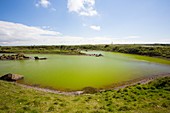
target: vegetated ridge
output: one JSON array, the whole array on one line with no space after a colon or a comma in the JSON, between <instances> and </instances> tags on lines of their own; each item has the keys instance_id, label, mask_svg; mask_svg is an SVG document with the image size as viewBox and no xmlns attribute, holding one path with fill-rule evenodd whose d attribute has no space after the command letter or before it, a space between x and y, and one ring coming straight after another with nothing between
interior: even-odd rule
<instances>
[{"instance_id":1,"label":"vegetated ridge","mask_svg":"<svg viewBox=\"0 0 170 113\"><path fill-rule=\"evenodd\" d=\"M113 113L113 112L118 113L156 113L154 112L161 113L170 113L170 77L163 77L165 78L160 78L151 82L147 84L139 84L117 90L109 90L93 94L73 95L69 95L69 96L43 92L19 86L13 83L9 83L4 81L0 81L0 113L20 113L24 112L31 113L47 113L45 112L54 113L64 113L62 112L69 113L98 113L96 112L104 113L108 112Z\"/></svg>"},{"instance_id":2,"label":"vegetated ridge","mask_svg":"<svg viewBox=\"0 0 170 113\"><path fill-rule=\"evenodd\" d=\"M148 56L155 57L159 57L167 59L170 59L170 44L103 44L99 45L76 45L70 46L66 45L48 46L1 46L0 49L0 53L52 53L59 54L76 55L83 55L85 54L80 51L82 50L98 50L114 52L126 53L131 54L135 54Z\"/></svg>"}]
</instances>

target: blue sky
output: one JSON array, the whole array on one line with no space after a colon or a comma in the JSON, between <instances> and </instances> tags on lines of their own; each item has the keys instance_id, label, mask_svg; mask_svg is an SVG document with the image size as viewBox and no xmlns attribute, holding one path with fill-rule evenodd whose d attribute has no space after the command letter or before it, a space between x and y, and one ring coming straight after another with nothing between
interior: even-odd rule
<instances>
[{"instance_id":1,"label":"blue sky","mask_svg":"<svg viewBox=\"0 0 170 113\"><path fill-rule=\"evenodd\" d=\"M85 44L126 43L170 43L170 0L0 0L0 45L47 45L51 44L55 45L68 44Z\"/></svg>"}]
</instances>

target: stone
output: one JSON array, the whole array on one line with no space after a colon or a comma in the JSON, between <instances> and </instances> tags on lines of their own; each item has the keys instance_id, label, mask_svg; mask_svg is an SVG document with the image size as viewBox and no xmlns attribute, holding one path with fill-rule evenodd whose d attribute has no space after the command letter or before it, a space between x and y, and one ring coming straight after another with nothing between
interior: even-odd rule
<instances>
[{"instance_id":1,"label":"stone","mask_svg":"<svg viewBox=\"0 0 170 113\"><path fill-rule=\"evenodd\" d=\"M2 54L4 55L0 56L0 60L24 60L29 59L31 58L26 56L22 53L18 53L20 54L12 55L8 55Z\"/></svg>"},{"instance_id":2,"label":"stone","mask_svg":"<svg viewBox=\"0 0 170 113\"><path fill-rule=\"evenodd\" d=\"M11 81L17 81L25 78L21 75L8 73L9 74L4 75L0 77L0 80Z\"/></svg>"},{"instance_id":3,"label":"stone","mask_svg":"<svg viewBox=\"0 0 170 113\"><path fill-rule=\"evenodd\" d=\"M33 58L36 60L46 60L48 58L40 58L36 56Z\"/></svg>"}]
</instances>

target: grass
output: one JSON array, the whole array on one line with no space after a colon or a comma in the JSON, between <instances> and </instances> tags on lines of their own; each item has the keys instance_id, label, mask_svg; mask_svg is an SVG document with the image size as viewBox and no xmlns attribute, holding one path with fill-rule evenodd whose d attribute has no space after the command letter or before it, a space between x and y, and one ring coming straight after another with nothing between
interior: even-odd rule
<instances>
[{"instance_id":1,"label":"grass","mask_svg":"<svg viewBox=\"0 0 170 113\"><path fill-rule=\"evenodd\" d=\"M19 52L26 53L48 53L65 54L72 54L76 55L79 54L83 54L79 52L81 51L79 50L98 50L114 52L124 53L141 55L153 57L158 57L166 59L170 59L170 44L114 44L116 45L111 44L107 45L104 44L100 45L71 45L73 46L65 45L59 45L53 46L55 45L45 46L0 46L0 53L10 53L8 52L17 53L21 53Z\"/></svg>"},{"instance_id":2,"label":"grass","mask_svg":"<svg viewBox=\"0 0 170 113\"><path fill-rule=\"evenodd\" d=\"M128 54L116 52L112 52L115 54L120 54L120 55L132 58L139 60L142 60L150 62L158 63L170 65L170 60L159 57L158 58L154 57L145 56L133 54Z\"/></svg>"},{"instance_id":3,"label":"grass","mask_svg":"<svg viewBox=\"0 0 170 113\"><path fill-rule=\"evenodd\" d=\"M0 113L109 113L107 112L114 113L112 112L119 113L170 113L170 77L166 77L164 78L160 78L150 83L144 85L140 85L140 84L122 89L118 90L119 91L113 90L109 90L93 94L75 95L69 95L69 96L43 92L32 89L22 87L17 85L13 83L9 83L4 81L0 81Z\"/></svg>"},{"instance_id":4,"label":"grass","mask_svg":"<svg viewBox=\"0 0 170 113\"><path fill-rule=\"evenodd\" d=\"M79 51L77 50L72 50L68 49L66 50L55 48L44 48L46 47L42 48L39 48L39 46L37 46L34 48L29 48L32 46L28 46L28 47L23 48L25 47L0 47L0 53L27 53L32 54L36 53L51 54L57 54L72 55L82 55L84 54Z\"/></svg>"}]
</instances>

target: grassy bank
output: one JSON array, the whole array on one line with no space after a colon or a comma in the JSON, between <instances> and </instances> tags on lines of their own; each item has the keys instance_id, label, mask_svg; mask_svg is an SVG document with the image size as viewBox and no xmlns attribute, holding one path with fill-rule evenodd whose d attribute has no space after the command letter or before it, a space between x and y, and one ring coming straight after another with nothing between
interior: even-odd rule
<instances>
[{"instance_id":1,"label":"grassy bank","mask_svg":"<svg viewBox=\"0 0 170 113\"><path fill-rule=\"evenodd\" d=\"M137 60L141 60L155 63L166 64L170 65L170 59L161 57L155 57L145 56L134 54L129 54L117 52L112 52L115 54L116 54L127 57L133 58Z\"/></svg>"},{"instance_id":2,"label":"grassy bank","mask_svg":"<svg viewBox=\"0 0 170 113\"><path fill-rule=\"evenodd\" d=\"M17 46L13 47L15 46L11 47L13 46L9 46L7 47L0 47L0 53L26 53L30 54L34 53L32 54L36 53L37 55L37 53L48 54L57 54L72 55L82 55L84 54L79 51L80 50L74 49L70 49L72 48L68 49L62 49L61 47L49 46Z\"/></svg>"},{"instance_id":3,"label":"grassy bank","mask_svg":"<svg viewBox=\"0 0 170 113\"><path fill-rule=\"evenodd\" d=\"M166 59L170 59L170 44L112 44L108 45L87 45L77 46L82 49L97 50L107 51L114 52L124 53L133 54L142 55L146 56L157 57Z\"/></svg>"},{"instance_id":4,"label":"grassy bank","mask_svg":"<svg viewBox=\"0 0 170 113\"><path fill-rule=\"evenodd\" d=\"M50 112L53 113L68 113L66 112L73 113L104 113L109 112L136 113L170 113L170 77L166 77L164 78L160 78L149 83L144 85L140 85L140 84L115 91L116 90L110 90L93 94L77 95L78 96L72 95L68 96L42 92L32 89L22 87L17 85L13 83L9 83L4 81L0 81L0 112L3 113L40 113Z\"/></svg>"},{"instance_id":5,"label":"grassy bank","mask_svg":"<svg viewBox=\"0 0 170 113\"><path fill-rule=\"evenodd\" d=\"M83 54L79 51L84 50L100 50L105 51L116 52L132 54L142 55L146 56L157 57L166 59L170 59L170 44L106 44L108 45L105 44L101 45L85 45L67 46L62 45L54 46L1 46L0 49L0 53L47 53L64 54L69 54L76 55Z\"/></svg>"}]
</instances>

